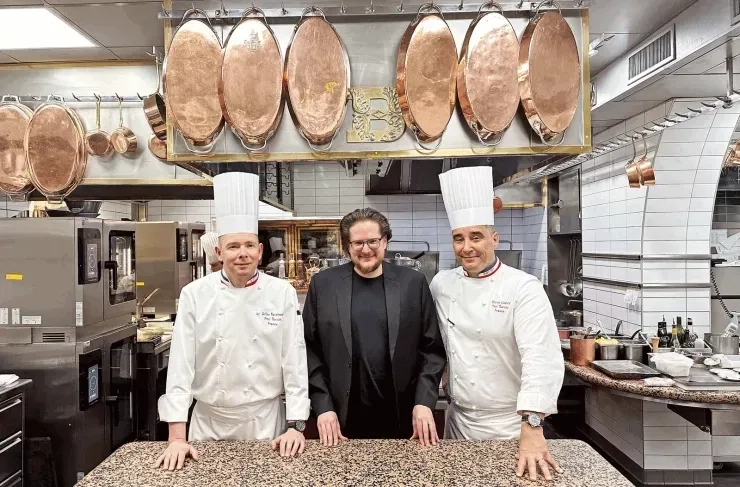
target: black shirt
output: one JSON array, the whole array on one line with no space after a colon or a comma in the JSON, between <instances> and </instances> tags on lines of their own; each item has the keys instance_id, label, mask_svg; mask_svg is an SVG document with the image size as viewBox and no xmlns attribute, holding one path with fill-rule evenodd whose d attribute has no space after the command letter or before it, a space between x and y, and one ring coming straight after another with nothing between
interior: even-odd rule
<instances>
[{"instance_id":1,"label":"black shirt","mask_svg":"<svg viewBox=\"0 0 740 487\"><path fill-rule=\"evenodd\" d=\"M365 278L353 272L351 313L352 335L352 375L346 428L343 432L348 438L396 439L401 437L397 416L395 392L393 381L389 347L388 324L383 277Z\"/></svg>"}]
</instances>

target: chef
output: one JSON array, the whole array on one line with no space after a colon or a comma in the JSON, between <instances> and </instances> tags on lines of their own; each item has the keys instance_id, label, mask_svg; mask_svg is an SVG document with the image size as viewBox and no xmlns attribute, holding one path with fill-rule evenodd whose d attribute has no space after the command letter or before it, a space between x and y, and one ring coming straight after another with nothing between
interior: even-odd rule
<instances>
[{"instance_id":1,"label":"chef","mask_svg":"<svg viewBox=\"0 0 740 487\"><path fill-rule=\"evenodd\" d=\"M564 362L552 309L540 282L533 276L503 264L494 253L500 239L494 228L492 167L470 167L451 170L440 175L442 195L452 231L453 249L461 266L452 270L441 271L434 277L431 287L448 356L447 390L452 402L447 411L445 438L478 440L519 438L517 475L521 477L527 468L530 479L535 481L539 467L547 481L552 478L550 468L561 471L550 454L543 434L542 419L556 412L556 404L564 374Z\"/></svg>"},{"instance_id":2,"label":"chef","mask_svg":"<svg viewBox=\"0 0 740 487\"><path fill-rule=\"evenodd\" d=\"M215 232L207 232L200 237L201 246L204 251L212 273L220 271L223 267L221 262L219 259L217 251L218 243L218 234Z\"/></svg>"},{"instance_id":3,"label":"chef","mask_svg":"<svg viewBox=\"0 0 740 487\"><path fill-rule=\"evenodd\" d=\"M272 440L272 447L285 456L303 452L305 445L303 430L310 411L305 345L296 292L288 283L256 271L263 249L258 240L258 210L259 178L255 174L227 173L216 176L213 181L219 241L217 252L224 268L191 283L184 288L180 296L171 349L165 394L159 400L160 419L169 423L169 445L154 465L172 470L182 468L187 455L197 460L198 453L185 439L188 411L193 399L197 399L189 426L188 440ZM280 397L285 392L285 405Z\"/></svg>"}]
</instances>

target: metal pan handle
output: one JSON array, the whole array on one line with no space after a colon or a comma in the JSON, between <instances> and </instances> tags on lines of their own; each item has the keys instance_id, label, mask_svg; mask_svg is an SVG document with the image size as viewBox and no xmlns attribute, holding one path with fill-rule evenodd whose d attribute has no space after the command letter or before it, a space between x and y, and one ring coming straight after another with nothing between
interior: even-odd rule
<instances>
[{"instance_id":1,"label":"metal pan handle","mask_svg":"<svg viewBox=\"0 0 740 487\"><path fill-rule=\"evenodd\" d=\"M251 145L240 137L239 138L242 145L247 151L252 152L261 152L266 147L267 143L267 139L265 138L260 146L256 147L252 145Z\"/></svg>"},{"instance_id":2,"label":"metal pan handle","mask_svg":"<svg viewBox=\"0 0 740 487\"><path fill-rule=\"evenodd\" d=\"M426 146L418 137L418 133L416 127L412 127L412 132L414 135L417 145L424 151L431 153L435 152L439 148L441 144L442 136L439 137L435 146L431 147Z\"/></svg>"},{"instance_id":3,"label":"metal pan handle","mask_svg":"<svg viewBox=\"0 0 740 487\"><path fill-rule=\"evenodd\" d=\"M264 22L267 23L266 15L264 13L260 8L253 6L250 7L244 10L241 16L241 21L251 15L255 14L261 16Z\"/></svg>"},{"instance_id":4,"label":"metal pan handle","mask_svg":"<svg viewBox=\"0 0 740 487\"><path fill-rule=\"evenodd\" d=\"M208 24L211 29L215 34L216 32L206 12L200 9L196 8L191 8L184 13L181 21L177 28L183 25L188 19L197 15L202 15L202 16Z\"/></svg>"},{"instance_id":5,"label":"metal pan handle","mask_svg":"<svg viewBox=\"0 0 740 487\"><path fill-rule=\"evenodd\" d=\"M550 143L544 136L544 132L542 131L540 121L533 123L533 127L536 133L540 138L543 144L552 147L556 147L562 144L567 131L567 127L560 135L560 140L554 143Z\"/></svg>"},{"instance_id":6,"label":"metal pan handle","mask_svg":"<svg viewBox=\"0 0 740 487\"><path fill-rule=\"evenodd\" d=\"M478 17L485 15L482 10L485 8L488 9L497 9L501 15L504 15L504 11L502 7L497 2L489 0L481 5L478 10Z\"/></svg>"},{"instance_id":7,"label":"metal pan handle","mask_svg":"<svg viewBox=\"0 0 740 487\"><path fill-rule=\"evenodd\" d=\"M505 130L503 130L492 137L491 142L486 141L483 139L477 123L471 124L471 129L477 137L481 145L492 148L499 145L503 137Z\"/></svg>"},{"instance_id":8,"label":"metal pan handle","mask_svg":"<svg viewBox=\"0 0 740 487\"><path fill-rule=\"evenodd\" d=\"M318 147L312 144L312 142L301 133L304 137L312 151L322 153L326 153L330 152L335 136L336 138L336 133L325 147Z\"/></svg>"},{"instance_id":9,"label":"metal pan handle","mask_svg":"<svg viewBox=\"0 0 740 487\"><path fill-rule=\"evenodd\" d=\"M304 17L311 13L320 15L324 20L325 21L327 21L324 13L323 10L318 7L317 8L315 5L311 5L313 6L307 7L302 11L301 16L297 24L297 25L300 24Z\"/></svg>"},{"instance_id":10,"label":"metal pan handle","mask_svg":"<svg viewBox=\"0 0 740 487\"><path fill-rule=\"evenodd\" d=\"M541 2L535 7L534 14L535 17L539 14L540 8L547 5L552 6L556 8L560 14L562 14L560 5L554 0L544 0Z\"/></svg>"},{"instance_id":11,"label":"metal pan handle","mask_svg":"<svg viewBox=\"0 0 740 487\"><path fill-rule=\"evenodd\" d=\"M417 14L413 22L414 24L418 22L422 15L430 14L436 11L436 13L443 17L442 11L439 6L434 3L425 3L418 8Z\"/></svg>"},{"instance_id":12,"label":"metal pan handle","mask_svg":"<svg viewBox=\"0 0 740 487\"><path fill-rule=\"evenodd\" d=\"M15 95L5 94L7 95L3 95L1 101L0 99L0 103L11 102L20 103L20 97Z\"/></svg>"}]
</instances>

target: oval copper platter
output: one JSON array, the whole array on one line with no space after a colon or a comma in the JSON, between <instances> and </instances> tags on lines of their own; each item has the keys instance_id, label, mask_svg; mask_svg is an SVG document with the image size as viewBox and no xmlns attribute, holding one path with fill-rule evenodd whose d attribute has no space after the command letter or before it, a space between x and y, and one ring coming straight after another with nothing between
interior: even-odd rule
<instances>
[{"instance_id":1,"label":"oval copper platter","mask_svg":"<svg viewBox=\"0 0 740 487\"><path fill-rule=\"evenodd\" d=\"M206 14L198 9L191 9L184 14L183 21L174 33L163 67L163 83L167 114L172 120L173 124L181 133L191 151L199 153L209 153L224 125L224 121L218 94L219 75L221 64L221 42L209 22ZM198 14L202 15L206 19L190 18Z\"/></svg>"},{"instance_id":2,"label":"oval copper platter","mask_svg":"<svg viewBox=\"0 0 740 487\"><path fill-rule=\"evenodd\" d=\"M280 123L284 106L282 60L280 48L276 37L264 18L262 11L256 8L245 9L242 20L231 30L222 51L222 59L218 91L221 108L226 121L247 150L262 150ZM263 18L246 17L254 13L260 14Z\"/></svg>"},{"instance_id":3,"label":"oval copper platter","mask_svg":"<svg viewBox=\"0 0 740 487\"><path fill-rule=\"evenodd\" d=\"M517 111L520 102L517 77L519 49L519 42L514 28L504 15L500 6L494 2L486 2L481 8L497 8L500 12L479 13L478 17L470 24L463 44L457 69L457 92L461 110L467 124L483 145L497 145L505 131L510 125Z\"/></svg>"},{"instance_id":4,"label":"oval copper platter","mask_svg":"<svg viewBox=\"0 0 740 487\"><path fill-rule=\"evenodd\" d=\"M341 127L345 117L347 97L350 85L350 69L349 60L344 44L332 25L325 19L321 10L315 7L310 7L304 10L302 18L295 27L291 42L286 52L284 79L291 115L300 133L307 141L313 150L322 151L315 146L330 144L322 150L327 152L333 139ZM307 12L319 15L306 16Z\"/></svg>"},{"instance_id":5,"label":"oval copper platter","mask_svg":"<svg viewBox=\"0 0 740 487\"><path fill-rule=\"evenodd\" d=\"M26 130L33 114L32 110L20 103L18 98L7 95L2 97L0 104L0 191L11 197L22 197L34 189L31 180L24 148L24 139Z\"/></svg>"},{"instance_id":6,"label":"oval copper platter","mask_svg":"<svg viewBox=\"0 0 740 487\"><path fill-rule=\"evenodd\" d=\"M567 129L576 113L581 89L581 73L579 55L576 41L570 28L560 12L552 11L540 13L539 8L544 4L554 2L542 2L527 26L520 45L519 58L519 90L522 103L526 116L531 126L545 144L554 145L562 143ZM559 138L554 144L550 143Z\"/></svg>"},{"instance_id":7,"label":"oval copper platter","mask_svg":"<svg viewBox=\"0 0 740 487\"><path fill-rule=\"evenodd\" d=\"M441 137L445 130L454 110L456 85L457 48L451 30L442 16L439 8L432 4L424 4L420 9L415 19L407 28L401 41L397 61L397 88L400 107L405 121L416 137L419 143L435 141Z\"/></svg>"},{"instance_id":8,"label":"oval copper platter","mask_svg":"<svg viewBox=\"0 0 740 487\"><path fill-rule=\"evenodd\" d=\"M24 137L24 149L28 163L31 180L38 190L50 201L60 202L66 196L71 193L84 176L87 160L87 154L84 144L84 129L78 116L64 105L55 101L51 96L48 101L39 106L33 113Z\"/></svg>"}]
</instances>

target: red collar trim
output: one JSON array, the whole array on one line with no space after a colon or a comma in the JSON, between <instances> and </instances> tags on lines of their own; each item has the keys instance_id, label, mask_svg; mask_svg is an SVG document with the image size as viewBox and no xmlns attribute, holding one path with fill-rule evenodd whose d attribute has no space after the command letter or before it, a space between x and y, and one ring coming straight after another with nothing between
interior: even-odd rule
<instances>
[{"instance_id":1,"label":"red collar trim","mask_svg":"<svg viewBox=\"0 0 740 487\"><path fill-rule=\"evenodd\" d=\"M477 279L481 279L490 277L494 275L500 268L502 263L501 263L500 259L496 258L496 261L487 269L478 274ZM465 277L470 277L467 272L463 270Z\"/></svg>"}]
</instances>

